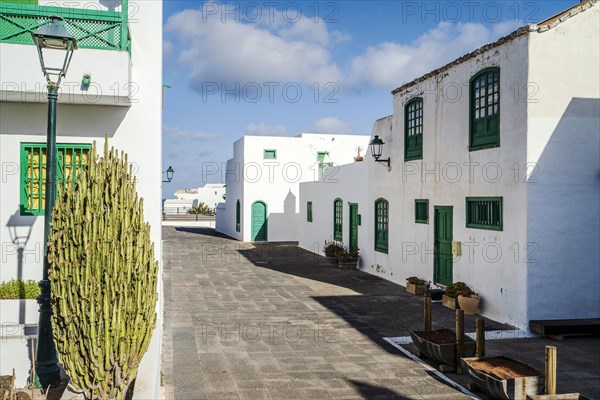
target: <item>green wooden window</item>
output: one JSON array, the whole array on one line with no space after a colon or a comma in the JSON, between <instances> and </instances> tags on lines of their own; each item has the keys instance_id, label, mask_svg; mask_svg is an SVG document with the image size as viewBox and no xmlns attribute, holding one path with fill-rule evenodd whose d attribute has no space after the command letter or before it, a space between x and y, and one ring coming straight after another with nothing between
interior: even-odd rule
<instances>
[{"instance_id":1,"label":"green wooden window","mask_svg":"<svg viewBox=\"0 0 600 400\"><path fill-rule=\"evenodd\" d=\"M422 159L423 149L423 102L422 98L415 98L405 105L405 161L418 159Z\"/></svg>"},{"instance_id":2,"label":"green wooden window","mask_svg":"<svg viewBox=\"0 0 600 400\"><path fill-rule=\"evenodd\" d=\"M277 151L275 150L264 150L264 159L276 159L277 157Z\"/></svg>"},{"instance_id":3,"label":"green wooden window","mask_svg":"<svg viewBox=\"0 0 600 400\"><path fill-rule=\"evenodd\" d=\"M476 150L495 147L499 147L500 143L500 68L486 68L470 79L470 141L469 145L471 150Z\"/></svg>"},{"instance_id":4,"label":"green wooden window","mask_svg":"<svg viewBox=\"0 0 600 400\"><path fill-rule=\"evenodd\" d=\"M307 222L313 222L313 206L312 201L308 201L307 204Z\"/></svg>"},{"instance_id":5,"label":"green wooden window","mask_svg":"<svg viewBox=\"0 0 600 400\"><path fill-rule=\"evenodd\" d=\"M380 252L387 253L388 251L388 237L389 215L389 204L387 200L383 199L378 199L375 203L375 250Z\"/></svg>"},{"instance_id":6,"label":"green wooden window","mask_svg":"<svg viewBox=\"0 0 600 400\"><path fill-rule=\"evenodd\" d=\"M466 200L466 226L469 228L473 228L495 230L501 231L503 228L503 201L502 197L468 197Z\"/></svg>"},{"instance_id":7,"label":"green wooden window","mask_svg":"<svg viewBox=\"0 0 600 400\"><path fill-rule=\"evenodd\" d=\"M334 240L341 241L343 237L343 201L339 198L334 201Z\"/></svg>"},{"instance_id":8,"label":"green wooden window","mask_svg":"<svg viewBox=\"0 0 600 400\"><path fill-rule=\"evenodd\" d=\"M236 205L236 232L240 232L241 224L241 208L240 201L238 198Z\"/></svg>"},{"instance_id":9,"label":"green wooden window","mask_svg":"<svg viewBox=\"0 0 600 400\"><path fill-rule=\"evenodd\" d=\"M21 143L20 159L21 171L20 206L22 215L43 215L45 207L46 158L46 143ZM91 145L87 144L57 144L57 169L56 174L57 184L68 184L75 185L78 172L81 168L87 166L90 161L90 153Z\"/></svg>"},{"instance_id":10,"label":"green wooden window","mask_svg":"<svg viewBox=\"0 0 600 400\"><path fill-rule=\"evenodd\" d=\"M427 224L428 222L428 209L429 203L427 199L416 199L415 202L415 222L418 223L423 223Z\"/></svg>"}]
</instances>

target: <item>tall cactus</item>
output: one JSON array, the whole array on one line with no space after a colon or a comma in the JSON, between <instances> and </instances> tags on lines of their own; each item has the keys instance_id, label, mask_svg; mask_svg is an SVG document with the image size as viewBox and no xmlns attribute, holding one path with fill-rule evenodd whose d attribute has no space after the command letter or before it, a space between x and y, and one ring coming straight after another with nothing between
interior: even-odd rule
<instances>
[{"instance_id":1,"label":"tall cactus","mask_svg":"<svg viewBox=\"0 0 600 400\"><path fill-rule=\"evenodd\" d=\"M70 185L60 188L54 210L48 254L51 265L49 273L53 303L52 323L55 341L60 360L75 387L82 390L86 399L123 399L131 383L136 378L138 366L149 345L156 319L158 264L154 256L154 245L150 239L150 227L143 219L143 199L138 199L132 168L128 168L127 155L108 148L108 140L105 139L103 158L97 155L94 142L89 165L78 173L76 187Z\"/></svg>"}]
</instances>

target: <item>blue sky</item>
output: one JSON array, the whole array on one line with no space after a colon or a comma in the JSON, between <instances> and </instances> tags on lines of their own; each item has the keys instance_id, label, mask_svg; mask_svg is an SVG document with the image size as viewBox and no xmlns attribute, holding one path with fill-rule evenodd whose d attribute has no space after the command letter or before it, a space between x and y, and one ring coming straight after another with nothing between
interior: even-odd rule
<instances>
[{"instance_id":1,"label":"blue sky","mask_svg":"<svg viewBox=\"0 0 600 400\"><path fill-rule=\"evenodd\" d=\"M173 87L165 90L165 104L163 112L163 166L172 165L176 172L173 181L163 185L163 197L170 198L176 189L197 187L224 180L223 163L232 156L232 143L245 134L293 136L303 132L370 134L374 120L392 112L391 90L484 44L495 40L520 26L541 21L580 1L284 1L211 2L166 0L164 4L164 83Z\"/></svg>"}]
</instances>

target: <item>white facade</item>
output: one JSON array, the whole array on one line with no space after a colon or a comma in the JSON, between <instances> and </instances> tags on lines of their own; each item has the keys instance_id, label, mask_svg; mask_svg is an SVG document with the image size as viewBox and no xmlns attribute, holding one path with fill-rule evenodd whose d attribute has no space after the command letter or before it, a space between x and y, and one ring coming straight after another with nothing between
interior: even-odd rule
<instances>
[{"instance_id":1,"label":"white facade","mask_svg":"<svg viewBox=\"0 0 600 400\"><path fill-rule=\"evenodd\" d=\"M233 158L227 162L226 181L227 192L225 204L218 205L216 216L216 227L218 231L242 241L253 241L252 228L252 207L255 202L262 202L266 207L266 241L297 241L300 210L298 196L299 182L318 181L322 173L321 163L332 163L332 180L336 176L337 166L354 162L358 147L367 148L369 136L347 135L310 134L305 133L295 137L245 136L235 142ZM240 215L239 232L236 228L236 203L240 201ZM322 162L318 161L320 152L323 158Z\"/></svg>"},{"instance_id":2,"label":"white facade","mask_svg":"<svg viewBox=\"0 0 600 400\"><path fill-rule=\"evenodd\" d=\"M144 216L151 226L151 238L155 245L156 258L161 261L161 164L155 161L161 159L161 143L162 47L162 1L129 1L130 20L128 26L131 42L129 49L90 49L81 44L73 56L70 69L61 86L57 117L57 144L90 144L96 140L101 147L106 134L111 146L126 152L135 172L138 194L144 198ZM41 279L43 251L43 216L25 216L26 223L12 224L20 213L22 184L21 172L21 143L46 143L47 108L44 79L41 71L36 48L29 44L16 44L4 41L0 45L0 154L2 169L0 197L0 237L2 260L0 281L15 279ZM158 398L160 375L160 347L162 316L162 286L159 282L160 298L157 325L150 347L140 366L136 398ZM122 1L110 2L101 0L78 2L79 7L89 10L73 9L73 1L39 1L40 5L62 6L65 18L74 13L87 15L93 23L94 15L115 16L118 25ZM26 239L23 261L19 266L14 232ZM4 359L4 351L2 353L0 374L9 374L13 360ZM81 84L83 73L91 75L91 83L87 88ZM8 12L9 3L2 3L1 12ZM17 10L24 6L12 4Z\"/></svg>"},{"instance_id":3,"label":"white facade","mask_svg":"<svg viewBox=\"0 0 600 400\"><path fill-rule=\"evenodd\" d=\"M323 248L325 241L334 241L333 227L334 223L333 216L334 200L341 199L343 203L343 229L341 242L350 248L350 226L349 209L350 205L357 205L361 221L358 227L358 247L361 252L372 247L369 241L370 221L369 214L371 210L368 192L368 163L366 161L340 166L333 176L326 171L322 179L315 182L300 183L300 203L299 234L298 239L300 247L310 250L323 256ZM307 202L312 203L312 222L307 216Z\"/></svg>"},{"instance_id":4,"label":"white facade","mask_svg":"<svg viewBox=\"0 0 600 400\"><path fill-rule=\"evenodd\" d=\"M218 204L225 199L226 192L226 188L225 184L205 184L205 186L194 189L177 190L174 194L177 199L196 200L196 204L202 203L206 204L211 209L216 209Z\"/></svg>"},{"instance_id":5,"label":"white facade","mask_svg":"<svg viewBox=\"0 0 600 400\"><path fill-rule=\"evenodd\" d=\"M391 158L391 171L368 156L368 201L360 211L362 216L361 249L361 268L403 285L406 278L413 275L435 282L435 207L446 206L452 209L452 241L460 242L462 253L452 257L452 282L463 281L482 296L481 314L528 330L528 321L536 319L598 318L600 314L599 216L600 190L598 183L600 164L599 4L594 1L578 5L559 17L519 30L495 43L483 47L394 91L394 114L377 121L372 132L385 142L382 158ZM500 138L498 147L470 151L470 79L488 66L500 69ZM469 197L502 197L502 229L494 230L467 227L466 202ZM351 177L344 185L323 186L324 224L318 225L301 222L301 246L311 249L311 237L328 238L332 233L332 198L344 198L344 187L357 186L356 180ZM423 141L421 158L405 162L405 106L416 97L423 98ZM375 251L374 204L379 197L389 201L389 243L387 252ZM428 200L428 222L415 222L415 202L418 198ZM300 199L313 195L311 185L302 185ZM344 210L344 234L348 212Z\"/></svg>"}]
</instances>

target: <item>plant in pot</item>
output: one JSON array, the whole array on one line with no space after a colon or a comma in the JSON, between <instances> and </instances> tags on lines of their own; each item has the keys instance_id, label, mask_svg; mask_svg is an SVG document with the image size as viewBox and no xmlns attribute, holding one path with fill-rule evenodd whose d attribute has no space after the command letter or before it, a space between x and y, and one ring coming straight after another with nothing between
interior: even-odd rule
<instances>
[{"instance_id":1,"label":"plant in pot","mask_svg":"<svg viewBox=\"0 0 600 400\"><path fill-rule=\"evenodd\" d=\"M363 161L363 156L361 156L361 151L364 149L360 146L359 145L356 149L357 153L357 156L354 157L354 161L357 162Z\"/></svg>"},{"instance_id":2,"label":"plant in pot","mask_svg":"<svg viewBox=\"0 0 600 400\"><path fill-rule=\"evenodd\" d=\"M475 314L479 306L480 302L480 298L478 294L470 289L466 290L457 290L457 298L460 308L463 309L465 314L470 315Z\"/></svg>"},{"instance_id":3,"label":"plant in pot","mask_svg":"<svg viewBox=\"0 0 600 400\"><path fill-rule=\"evenodd\" d=\"M338 254L338 265L340 269L356 269L359 258L359 251L358 249L350 251L344 246L344 250Z\"/></svg>"},{"instance_id":4,"label":"plant in pot","mask_svg":"<svg viewBox=\"0 0 600 400\"><path fill-rule=\"evenodd\" d=\"M330 241L326 240L324 246L323 251L324 251L327 263L336 264L338 263L338 254L344 251L346 249L342 243L335 241Z\"/></svg>"},{"instance_id":5,"label":"plant in pot","mask_svg":"<svg viewBox=\"0 0 600 400\"><path fill-rule=\"evenodd\" d=\"M457 300L459 291L467 292L471 290L468 285L463 282L459 281L448 285L445 289L444 293L442 297L442 304L447 307L454 310L460 307Z\"/></svg>"},{"instance_id":6,"label":"plant in pot","mask_svg":"<svg viewBox=\"0 0 600 400\"><path fill-rule=\"evenodd\" d=\"M427 289L428 286L428 282L415 276L411 276L406 279L407 283L406 284L406 292L416 295L423 295Z\"/></svg>"},{"instance_id":7,"label":"plant in pot","mask_svg":"<svg viewBox=\"0 0 600 400\"><path fill-rule=\"evenodd\" d=\"M144 221L143 199L138 198L133 170L127 159L127 155L108 148L108 139L105 140L103 157L98 157L94 143L88 164L78 175L76 185L60 185L54 210L50 237L48 243L48 256L51 266L49 277L51 283L53 332L59 359L74 386L86 400L105 399L116 400L132 398L139 364L149 345L156 321L158 266L154 253L154 245L150 238L150 225Z\"/></svg>"}]
</instances>

